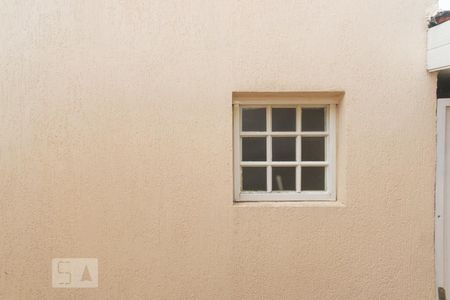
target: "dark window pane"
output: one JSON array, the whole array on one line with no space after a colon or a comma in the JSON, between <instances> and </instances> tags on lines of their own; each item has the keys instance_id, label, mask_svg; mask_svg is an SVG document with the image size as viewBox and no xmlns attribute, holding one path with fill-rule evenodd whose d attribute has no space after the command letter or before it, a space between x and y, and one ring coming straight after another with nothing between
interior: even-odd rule
<instances>
[{"instance_id":1,"label":"dark window pane","mask_svg":"<svg viewBox=\"0 0 450 300\"><path fill-rule=\"evenodd\" d=\"M266 191L266 185L267 181L266 172L266 167L245 167L243 168L242 169L242 190L245 191Z\"/></svg>"},{"instance_id":2,"label":"dark window pane","mask_svg":"<svg viewBox=\"0 0 450 300\"><path fill-rule=\"evenodd\" d=\"M301 187L302 191L321 191L325 190L325 168L323 167L302 167L301 172Z\"/></svg>"},{"instance_id":3,"label":"dark window pane","mask_svg":"<svg viewBox=\"0 0 450 300\"><path fill-rule=\"evenodd\" d=\"M272 160L275 161L296 161L296 138L294 137L273 137L272 140Z\"/></svg>"},{"instance_id":4,"label":"dark window pane","mask_svg":"<svg viewBox=\"0 0 450 300\"><path fill-rule=\"evenodd\" d=\"M296 109L294 108L273 108L272 111L272 131L295 131L296 129Z\"/></svg>"},{"instance_id":5,"label":"dark window pane","mask_svg":"<svg viewBox=\"0 0 450 300\"><path fill-rule=\"evenodd\" d=\"M301 149L301 153L302 161L324 161L325 159L325 138L323 137L302 137L301 142L302 147Z\"/></svg>"},{"instance_id":6,"label":"dark window pane","mask_svg":"<svg viewBox=\"0 0 450 300\"><path fill-rule=\"evenodd\" d=\"M292 191L296 189L295 185L296 172L296 168L294 167L272 167L272 190L277 191Z\"/></svg>"},{"instance_id":7,"label":"dark window pane","mask_svg":"<svg viewBox=\"0 0 450 300\"><path fill-rule=\"evenodd\" d=\"M242 161L266 161L267 156L266 155L266 138L264 137L245 137L247 138L242 138Z\"/></svg>"},{"instance_id":8,"label":"dark window pane","mask_svg":"<svg viewBox=\"0 0 450 300\"><path fill-rule=\"evenodd\" d=\"M324 131L325 129L325 112L324 108L303 108L302 111L302 131Z\"/></svg>"},{"instance_id":9,"label":"dark window pane","mask_svg":"<svg viewBox=\"0 0 450 300\"><path fill-rule=\"evenodd\" d=\"M242 111L242 131L266 131L266 108L243 108Z\"/></svg>"}]
</instances>

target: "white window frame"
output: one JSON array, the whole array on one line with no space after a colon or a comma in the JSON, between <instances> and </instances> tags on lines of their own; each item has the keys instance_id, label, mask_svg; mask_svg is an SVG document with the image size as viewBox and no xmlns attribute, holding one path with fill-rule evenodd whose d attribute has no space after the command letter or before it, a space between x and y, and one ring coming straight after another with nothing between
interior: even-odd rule
<instances>
[{"instance_id":1,"label":"white window frame","mask_svg":"<svg viewBox=\"0 0 450 300\"><path fill-rule=\"evenodd\" d=\"M447 130L446 126L447 122L447 108L450 107L450 99L441 98L437 100L437 137L436 154L437 158L436 169L435 196L435 261L436 283L436 299L439 299L439 287L444 287L448 293L450 286L450 276L449 271L446 266L448 265L445 255L450 251L449 245L446 238L447 234L446 230L449 216L448 213L449 209L445 202L449 191L447 191L446 182L446 161L449 157L446 157Z\"/></svg>"},{"instance_id":2,"label":"white window frame","mask_svg":"<svg viewBox=\"0 0 450 300\"><path fill-rule=\"evenodd\" d=\"M234 201L239 202L259 202L268 201L272 202L289 201L336 201L336 106L342 93L324 92L315 94L307 93L233 93L233 113L234 177ZM241 168L247 166L267 166L267 191L241 191ZM242 162L242 136L266 136L267 161L255 162ZM272 136L289 136L296 137L296 162L272 162ZM301 138L305 136L313 137L326 136L325 151L326 156L324 162L301 162ZM271 132L271 109L280 107L296 107L296 132ZM266 107L266 132L241 132L242 123L241 116L242 107ZM326 127L324 132L301 132L301 110L305 107L324 107L326 114ZM272 166L296 166L296 191L272 191ZM325 167L325 191L301 191L301 170L302 166L316 166Z\"/></svg>"}]
</instances>

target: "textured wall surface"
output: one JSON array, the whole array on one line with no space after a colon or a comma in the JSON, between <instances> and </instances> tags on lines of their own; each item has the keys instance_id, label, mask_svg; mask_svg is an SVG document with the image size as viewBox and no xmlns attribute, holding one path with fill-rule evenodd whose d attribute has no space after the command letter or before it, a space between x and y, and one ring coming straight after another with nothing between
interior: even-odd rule
<instances>
[{"instance_id":1,"label":"textured wall surface","mask_svg":"<svg viewBox=\"0 0 450 300\"><path fill-rule=\"evenodd\" d=\"M426 40L425 11L432 1L381 0L353 1L344 0L230 1L80 1L2 1L0 8L0 299L420 299L434 298L434 218L435 106L436 77L425 72ZM339 106L338 167L338 205L262 205L240 206L232 205L232 91L279 91L342 90L347 93ZM97 289L51 289L51 263L53 257L98 257L101 286Z\"/></svg>"}]
</instances>

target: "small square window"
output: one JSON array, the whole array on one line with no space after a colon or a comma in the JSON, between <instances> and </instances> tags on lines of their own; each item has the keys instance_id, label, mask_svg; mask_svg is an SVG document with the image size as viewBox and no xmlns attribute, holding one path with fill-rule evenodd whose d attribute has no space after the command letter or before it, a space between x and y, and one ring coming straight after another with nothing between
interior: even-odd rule
<instances>
[{"instance_id":1,"label":"small square window","mask_svg":"<svg viewBox=\"0 0 450 300\"><path fill-rule=\"evenodd\" d=\"M265 131L266 129L266 108L254 107L256 108L249 107L247 108L243 108L242 111L242 131Z\"/></svg>"},{"instance_id":2,"label":"small square window","mask_svg":"<svg viewBox=\"0 0 450 300\"><path fill-rule=\"evenodd\" d=\"M265 191L266 189L266 167L243 167L242 170L242 190L245 191Z\"/></svg>"},{"instance_id":3,"label":"small square window","mask_svg":"<svg viewBox=\"0 0 450 300\"><path fill-rule=\"evenodd\" d=\"M296 137L272 137L272 161L296 161Z\"/></svg>"},{"instance_id":4,"label":"small square window","mask_svg":"<svg viewBox=\"0 0 450 300\"><path fill-rule=\"evenodd\" d=\"M244 137L246 138L242 138L242 161L266 161L267 157L266 156L266 138L264 137Z\"/></svg>"},{"instance_id":5,"label":"small square window","mask_svg":"<svg viewBox=\"0 0 450 300\"><path fill-rule=\"evenodd\" d=\"M324 131L325 129L325 109L323 108L313 108L306 107L302 108L302 131Z\"/></svg>"},{"instance_id":6,"label":"small square window","mask_svg":"<svg viewBox=\"0 0 450 300\"><path fill-rule=\"evenodd\" d=\"M301 138L301 146L302 150L301 153L301 157L302 161L325 161L325 137L306 137L306 136Z\"/></svg>"},{"instance_id":7,"label":"small square window","mask_svg":"<svg viewBox=\"0 0 450 300\"><path fill-rule=\"evenodd\" d=\"M239 101L234 101L234 137L235 201L331 201L336 199L335 186L336 120L336 103L334 99L328 102L321 100L319 105L300 98L278 97L274 92L274 100L264 92L260 99L256 97L250 97L247 102L245 97L239 97Z\"/></svg>"},{"instance_id":8,"label":"small square window","mask_svg":"<svg viewBox=\"0 0 450 300\"><path fill-rule=\"evenodd\" d=\"M295 107L293 108L272 108L272 131L296 131L296 109Z\"/></svg>"},{"instance_id":9,"label":"small square window","mask_svg":"<svg viewBox=\"0 0 450 300\"><path fill-rule=\"evenodd\" d=\"M295 181L296 177L296 167L272 167L272 190L275 191L295 191L296 187Z\"/></svg>"},{"instance_id":10,"label":"small square window","mask_svg":"<svg viewBox=\"0 0 450 300\"><path fill-rule=\"evenodd\" d=\"M301 172L301 186L303 191L321 191L325 190L325 168L323 167L302 167Z\"/></svg>"}]
</instances>

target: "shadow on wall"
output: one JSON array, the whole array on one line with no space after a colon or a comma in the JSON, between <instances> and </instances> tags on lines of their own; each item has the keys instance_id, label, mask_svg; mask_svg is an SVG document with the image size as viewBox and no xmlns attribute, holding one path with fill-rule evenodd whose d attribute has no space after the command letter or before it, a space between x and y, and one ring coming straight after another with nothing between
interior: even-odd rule
<instances>
[{"instance_id":1,"label":"shadow on wall","mask_svg":"<svg viewBox=\"0 0 450 300\"><path fill-rule=\"evenodd\" d=\"M438 98L450 98L450 70L446 70L444 71L440 71L438 75L437 99Z\"/></svg>"}]
</instances>

